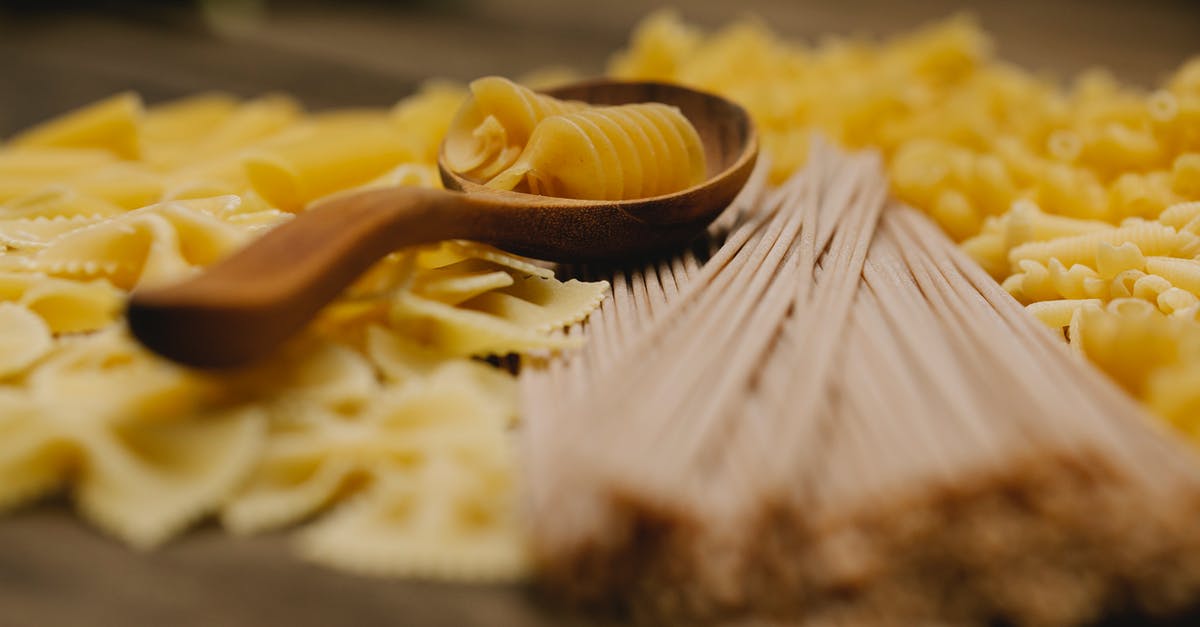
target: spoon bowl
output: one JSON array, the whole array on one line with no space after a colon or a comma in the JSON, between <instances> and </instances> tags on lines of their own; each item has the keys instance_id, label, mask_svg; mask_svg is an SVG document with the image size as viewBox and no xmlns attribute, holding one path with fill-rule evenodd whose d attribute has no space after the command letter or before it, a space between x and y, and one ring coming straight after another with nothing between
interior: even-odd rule
<instances>
[{"instance_id":1,"label":"spoon bowl","mask_svg":"<svg viewBox=\"0 0 1200 627\"><path fill-rule=\"evenodd\" d=\"M647 82L593 81L565 86L544 92L559 99L583 101L593 105L615 105L644 102L659 102L678 107L697 130L704 148L708 171L702 183L667 195L618 201L583 200L543 196L492 189L450 170L440 155L439 170L443 184L448 189L496 199L512 208L508 220L529 220L528 227L514 234L533 236L487 241L505 250L547 260L576 262L615 260L648 255L683 246L699 235L729 204L745 184L755 164L758 147L754 126L743 108L721 97L672 84Z\"/></svg>"},{"instance_id":2,"label":"spoon bowl","mask_svg":"<svg viewBox=\"0 0 1200 627\"><path fill-rule=\"evenodd\" d=\"M552 96L600 105L660 102L678 107L698 131L708 160L708 176L703 183L671 194L623 201L563 199L488 188L451 172L439 155L439 171L446 190L400 187L339 194L322 201L191 279L163 287L137 289L131 296L126 311L131 332L148 348L174 361L197 367L220 368L240 366L266 355L301 328L372 264L396 248L451 239L469 239L535 258L572 262L627 259L681 247L699 235L731 202L749 178L757 156L758 142L753 124L744 109L717 96L675 85L647 82L592 81L547 91Z\"/></svg>"}]
</instances>

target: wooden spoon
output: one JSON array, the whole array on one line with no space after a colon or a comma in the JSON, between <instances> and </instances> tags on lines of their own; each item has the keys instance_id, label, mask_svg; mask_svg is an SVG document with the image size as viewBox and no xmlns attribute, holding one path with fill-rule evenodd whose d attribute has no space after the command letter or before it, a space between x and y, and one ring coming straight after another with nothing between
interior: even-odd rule
<instances>
[{"instance_id":1,"label":"wooden spoon","mask_svg":"<svg viewBox=\"0 0 1200 627\"><path fill-rule=\"evenodd\" d=\"M697 236L733 199L749 177L757 156L758 142L752 122L742 108L717 96L667 84L599 81L572 85L547 92L554 96L605 105L656 101L677 106L696 128L704 145L709 170L706 182L670 195L623 201L589 201L539 196L486 188L456 175L438 158L443 185L453 191L400 187L345 194L324 200L195 277L174 285L136 290L128 301L127 316L132 333L148 348L172 360L198 367L233 367L260 358L305 326L315 314L377 260L401 247L453 239L474 240L533 257L558 261L591 261L636 257L684 245Z\"/></svg>"}]
</instances>

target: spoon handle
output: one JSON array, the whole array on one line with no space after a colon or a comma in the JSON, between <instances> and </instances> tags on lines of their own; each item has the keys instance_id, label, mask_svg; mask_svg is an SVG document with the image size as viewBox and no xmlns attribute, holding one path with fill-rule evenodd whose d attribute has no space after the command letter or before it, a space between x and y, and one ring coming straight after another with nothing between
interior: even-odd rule
<instances>
[{"instance_id":1,"label":"spoon handle","mask_svg":"<svg viewBox=\"0 0 1200 627\"><path fill-rule=\"evenodd\" d=\"M376 261L400 247L459 237L470 237L472 204L463 193L407 187L367 191L330 199L278 227L193 278L172 285L135 290L126 309L131 332L148 348L173 360L198 367L231 367L262 357L300 329L323 307Z\"/></svg>"}]
</instances>

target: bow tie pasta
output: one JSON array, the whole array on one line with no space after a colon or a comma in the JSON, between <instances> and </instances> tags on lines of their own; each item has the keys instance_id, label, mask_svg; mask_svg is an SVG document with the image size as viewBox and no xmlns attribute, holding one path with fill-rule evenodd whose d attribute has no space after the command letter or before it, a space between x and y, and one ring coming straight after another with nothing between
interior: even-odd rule
<instances>
[{"instance_id":1,"label":"bow tie pasta","mask_svg":"<svg viewBox=\"0 0 1200 627\"><path fill-rule=\"evenodd\" d=\"M130 545L146 548L163 543L205 516L216 515L230 532L248 533L307 523L299 549L314 560L355 571L434 577L512 578L526 568L514 498L515 465L509 439L516 413L515 382L511 373L489 365L478 357L578 346L560 330L582 319L606 296L606 282L559 281L552 269L489 247L459 241L395 252L364 275L278 355L248 370L214 376L181 368L147 353L125 332L121 310L130 289L180 280L215 262L323 196L360 189L406 185L437 186L436 150L465 91L437 83L390 109L307 114L292 99L275 95L247 101L223 94L204 94L149 108L134 94L123 94L49 121L0 145L0 511L66 490L85 518ZM544 99L556 113L567 108Z\"/></svg>"}]
</instances>

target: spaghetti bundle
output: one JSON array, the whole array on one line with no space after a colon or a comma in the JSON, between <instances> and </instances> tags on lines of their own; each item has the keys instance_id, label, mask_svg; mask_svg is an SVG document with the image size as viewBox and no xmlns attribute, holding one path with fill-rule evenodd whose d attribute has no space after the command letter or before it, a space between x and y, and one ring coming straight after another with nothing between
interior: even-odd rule
<instances>
[{"instance_id":1,"label":"spaghetti bundle","mask_svg":"<svg viewBox=\"0 0 1200 627\"><path fill-rule=\"evenodd\" d=\"M1200 468L1190 453L1045 328L917 212L889 201L879 159L871 153L845 157L815 144L807 168L770 193L753 182L722 223L723 240L704 264L692 254L616 275L612 298L589 323L587 349L525 370L525 493L537 561L548 580L576 599L620 600L659 623L765 616L849 624L983 624L997 618L1028 625L1079 625L1110 609L1175 610L1200 592L1200 534L1193 522L1200 506Z\"/></svg>"}]
</instances>

